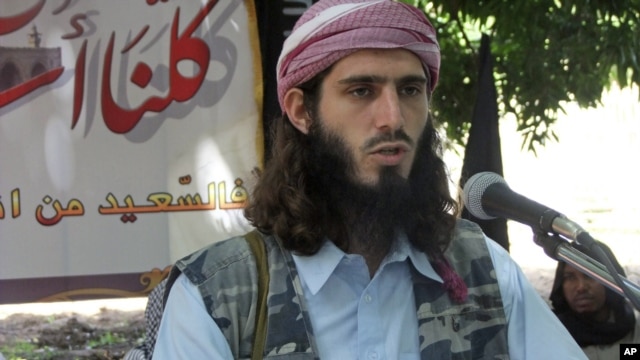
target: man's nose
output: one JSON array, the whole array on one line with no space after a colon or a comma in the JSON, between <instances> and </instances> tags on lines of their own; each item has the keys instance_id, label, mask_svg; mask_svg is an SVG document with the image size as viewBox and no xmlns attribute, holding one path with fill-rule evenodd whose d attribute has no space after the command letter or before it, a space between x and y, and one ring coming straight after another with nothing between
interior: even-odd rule
<instances>
[{"instance_id":1,"label":"man's nose","mask_svg":"<svg viewBox=\"0 0 640 360\"><path fill-rule=\"evenodd\" d=\"M583 278L579 278L577 284L577 290L580 291L586 291L588 290L590 286L590 281L589 283L588 279Z\"/></svg>"},{"instance_id":2,"label":"man's nose","mask_svg":"<svg viewBox=\"0 0 640 360\"><path fill-rule=\"evenodd\" d=\"M375 109L375 120L377 128L383 131L388 131L392 132L403 127L405 122L399 96L395 89L385 89L379 98Z\"/></svg>"}]
</instances>

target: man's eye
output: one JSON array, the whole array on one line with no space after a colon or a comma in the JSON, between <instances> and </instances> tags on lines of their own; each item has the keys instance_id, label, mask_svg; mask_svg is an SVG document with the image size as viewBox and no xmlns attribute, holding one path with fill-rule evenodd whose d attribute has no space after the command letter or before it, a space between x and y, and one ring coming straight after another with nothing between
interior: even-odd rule
<instances>
[{"instance_id":1,"label":"man's eye","mask_svg":"<svg viewBox=\"0 0 640 360\"><path fill-rule=\"evenodd\" d=\"M351 93L356 96L359 97L364 97L370 94L371 93L370 89L363 87L362 88L358 88L351 90Z\"/></svg>"},{"instance_id":2,"label":"man's eye","mask_svg":"<svg viewBox=\"0 0 640 360\"><path fill-rule=\"evenodd\" d=\"M421 88L413 86L406 86L408 87L404 87L401 92L405 95L412 96L420 94L422 92Z\"/></svg>"}]
</instances>

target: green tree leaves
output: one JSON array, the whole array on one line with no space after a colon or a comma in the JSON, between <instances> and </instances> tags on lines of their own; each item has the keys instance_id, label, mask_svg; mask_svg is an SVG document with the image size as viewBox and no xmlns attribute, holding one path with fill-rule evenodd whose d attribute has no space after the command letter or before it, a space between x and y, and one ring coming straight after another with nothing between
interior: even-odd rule
<instances>
[{"instance_id":1,"label":"green tree leaves","mask_svg":"<svg viewBox=\"0 0 640 360\"><path fill-rule=\"evenodd\" d=\"M523 147L533 150L550 138L555 138L552 126L567 101L575 101L582 107L597 106L604 90L616 81L622 87L640 84L640 0L402 0L422 8L436 29L442 52L441 78L433 98L433 112L445 128L448 138L464 145L477 90L478 54L481 32L491 36L494 61L494 75L497 87L500 116L515 118L523 138Z\"/></svg>"}]
</instances>

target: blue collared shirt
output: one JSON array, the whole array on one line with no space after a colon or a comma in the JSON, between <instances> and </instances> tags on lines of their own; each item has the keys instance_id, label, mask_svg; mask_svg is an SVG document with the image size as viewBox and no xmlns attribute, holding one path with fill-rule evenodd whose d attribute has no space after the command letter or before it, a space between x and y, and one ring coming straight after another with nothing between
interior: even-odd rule
<instances>
[{"instance_id":1,"label":"blue collared shirt","mask_svg":"<svg viewBox=\"0 0 640 360\"><path fill-rule=\"evenodd\" d=\"M443 282L431 266L425 254L412 248L404 236L397 241L372 278L363 256L346 254L328 240L315 256L293 256L301 281L319 351L321 358L334 359L419 359L418 344L418 330L413 289L408 261L411 261L419 272L428 277Z\"/></svg>"},{"instance_id":2,"label":"blue collared shirt","mask_svg":"<svg viewBox=\"0 0 640 360\"><path fill-rule=\"evenodd\" d=\"M318 348L320 359L419 359L417 322L409 260L423 276L442 282L440 277L431 266L425 255L411 246L405 237L400 237L371 279L364 257L358 255L346 254L328 240L315 256L293 256L302 284ZM495 269L508 323L508 340L511 359L586 359L584 354L505 250L490 239L486 239ZM153 359L234 359L223 335L209 316L197 288L188 281L185 276L180 275L171 290L160 326Z\"/></svg>"}]
</instances>

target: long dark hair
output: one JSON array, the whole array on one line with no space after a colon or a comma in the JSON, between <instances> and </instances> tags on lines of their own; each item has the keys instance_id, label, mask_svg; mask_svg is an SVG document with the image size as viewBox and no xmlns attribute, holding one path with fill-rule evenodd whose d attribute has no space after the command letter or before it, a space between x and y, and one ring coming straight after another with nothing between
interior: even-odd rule
<instances>
[{"instance_id":1,"label":"long dark hair","mask_svg":"<svg viewBox=\"0 0 640 360\"><path fill-rule=\"evenodd\" d=\"M336 220L339 228L339 221L331 211L326 197L311 184L305 161L314 149L309 146L309 137L296 129L284 114L273 122L271 135L273 140L270 157L260 174L248 205L245 209L245 217L260 231L278 236L286 249L310 256L317 252L327 234L336 232ZM455 224L458 205L449 192L447 171L442 156L441 140L434 126L433 120L430 114L427 124L419 142L415 160L409 177L414 201L411 228L404 229L413 245L429 255L440 257L450 241ZM311 115L317 112L320 93L320 84L328 70L300 87L304 94L304 104Z\"/></svg>"}]
</instances>

